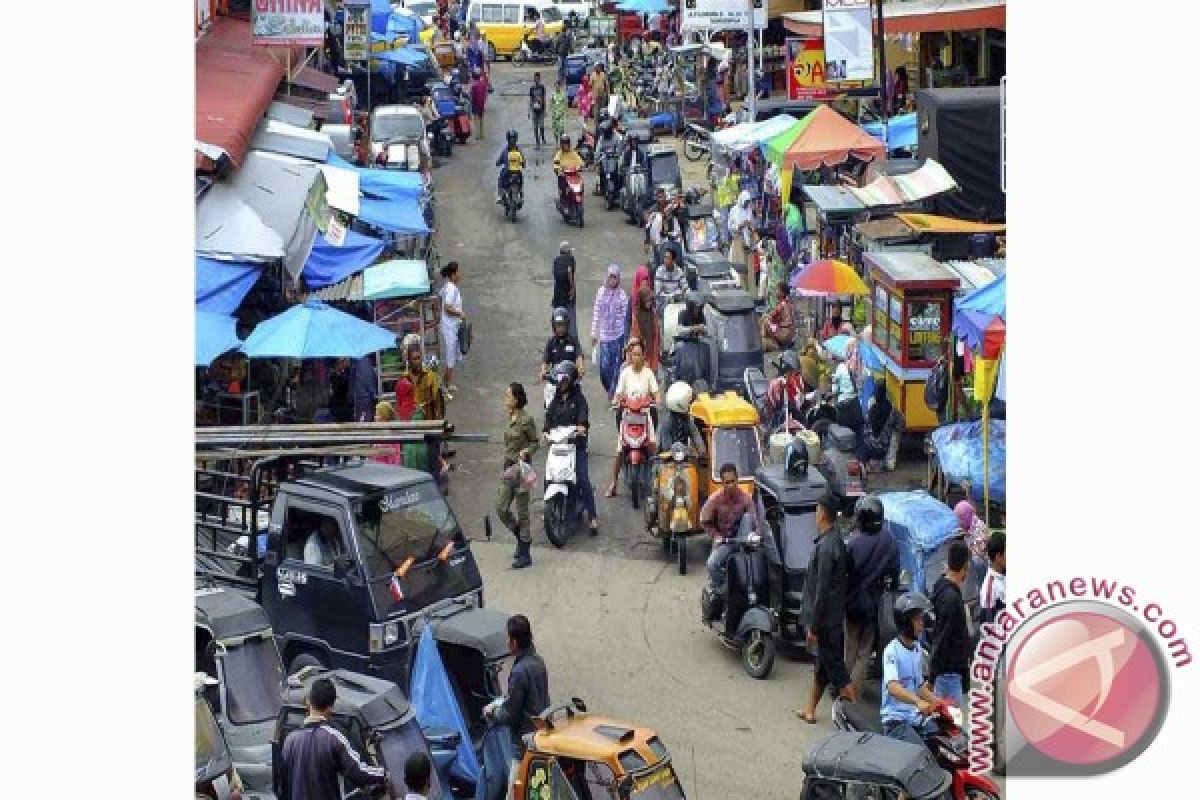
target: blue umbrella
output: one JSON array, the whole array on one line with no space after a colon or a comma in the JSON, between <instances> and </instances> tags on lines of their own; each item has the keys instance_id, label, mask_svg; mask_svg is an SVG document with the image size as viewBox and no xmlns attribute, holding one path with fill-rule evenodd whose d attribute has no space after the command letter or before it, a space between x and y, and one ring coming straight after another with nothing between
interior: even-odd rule
<instances>
[{"instance_id":1,"label":"blue umbrella","mask_svg":"<svg viewBox=\"0 0 1200 800\"><path fill-rule=\"evenodd\" d=\"M316 300L310 300L302 305L294 306L283 313L260 323L245 341L241 349L250 358L287 357L292 358L359 357L396 346L395 334L385 328L365 322Z\"/></svg>"},{"instance_id":2,"label":"blue umbrella","mask_svg":"<svg viewBox=\"0 0 1200 800\"><path fill-rule=\"evenodd\" d=\"M238 347L241 342L236 335L236 321L231 315L196 310L195 315L195 366L208 366L219 356Z\"/></svg>"},{"instance_id":3,"label":"blue umbrella","mask_svg":"<svg viewBox=\"0 0 1200 800\"><path fill-rule=\"evenodd\" d=\"M624 0L616 5L620 11L648 14L658 14L667 12L670 7L665 0Z\"/></svg>"},{"instance_id":4,"label":"blue umbrella","mask_svg":"<svg viewBox=\"0 0 1200 800\"><path fill-rule=\"evenodd\" d=\"M822 342L824 348L832 354L840 358L844 358L847 346L853 338L845 334L838 334Z\"/></svg>"}]
</instances>

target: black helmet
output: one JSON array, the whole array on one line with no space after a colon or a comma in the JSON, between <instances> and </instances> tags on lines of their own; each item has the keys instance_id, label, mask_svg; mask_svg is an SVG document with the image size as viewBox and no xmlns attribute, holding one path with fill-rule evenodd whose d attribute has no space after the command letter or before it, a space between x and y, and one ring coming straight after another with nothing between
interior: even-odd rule
<instances>
[{"instance_id":1,"label":"black helmet","mask_svg":"<svg viewBox=\"0 0 1200 800\"><path fill-rule=\"evenodd\" d=\"M884 509L882 503L876 495L865 495L857 501L854 512L856 525L862 533L879 533L882 529L884 518Z\"/></svg>"},{"instance_id":2,"label":"black helmet","mask_svg":"<svg viewBox=\"0 0 1200 800\"><path fill-rule=\"evenodd\" d=\"M695 312L703 308L704 303L703 296L697 291L691 290L685 293L684 298L687 310Z\"/></svg>"},{"instance_id":3,"label":"black helmet","mask_svg":"<svg viewBox=\"0 0 1200 800\"><path fill-rule=\"evenodd\" d=\"M569 316L566 308L562 307L555 307L552 312L552 316L551 320L552 324L552 330L560 323L569 329Z\"/></svg>"},{"instance_id":4,"label":"black helmet","mask_svg":"<svg viewBox=\"0 0 1200 800\"><path fill-rule=\"evenodd\" d=\"M518 132L514 129L509 129L506 133L506 139L507 143L511 146L516 144L518 139Z\"/></svg>"},{"instance_id":5,"label":"black helmet","mask_svg":"<svg viewBox=\"0 0 1200 800\"><path fill-rule=\"evenodd\" d=\"M788 444L785 456L785 471L790 476L802 476L806 474L809 466L808 449L806 443L797 437Z\"/></svg>"},{"instance_id":6,"label":"black helmet","mask_svg":"<svg viewBox=\"0 0 1200 800\"><path fill-rule=\"evenodd\" d=\"M570 145L570 136L564 132L559 138L560 145L566 145L568 148Z\"/></svg>"},{"instance_id":7,"label":"black helmet","mask_svg":"<svg viewBox=\"0 0 1200 800\"><path fill-rule=\"evenodd\" d=\"M800 367L797 355L794 350L787 350L780 359L780 371L785 374L800 371Z\"/></svg>"},{"instance_id":8,"label":"black helmet","mask_svg":"<svg viewBox=\"0 0 1200 800\"><path fill-rule=\"evenodd\" d=\"M932 629L933 615L933 609L929 600L923 594L911 591L904 594L896 600L893 610L893 618L898 634L911 638L915 638L915 632L912 625L912 620L918 613L926 616L926 629Z\"/></svg>"},{"instance_id":9,"label":"black helmet","mask_svg":"<svg viewBox=\"0 0 1200 800\"><path fill-rule=\"evenodd\" d=\"M574 363L565 360L560 362L551 369L551 379L560 391L569 390L574 384L577 379L578 375L577 369Z\"/></svg>"}]
</instances>

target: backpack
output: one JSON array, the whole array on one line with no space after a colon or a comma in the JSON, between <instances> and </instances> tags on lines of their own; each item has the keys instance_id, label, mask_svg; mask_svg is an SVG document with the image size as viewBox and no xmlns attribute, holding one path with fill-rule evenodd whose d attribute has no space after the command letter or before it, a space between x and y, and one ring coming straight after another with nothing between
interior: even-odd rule
<instances>
[{"instance_id":1,"label":"backpack","mask_svg":"<svg viewBox=\"0 0 1200 800\"><path fill-rule=\"evenodd\" d=\"M948 388L949 379L946 361L944 358L939 360L926 380L924 395L924 401L928 408L940 415L945 409L948 397Z\"/></svg>"}]
</instances>

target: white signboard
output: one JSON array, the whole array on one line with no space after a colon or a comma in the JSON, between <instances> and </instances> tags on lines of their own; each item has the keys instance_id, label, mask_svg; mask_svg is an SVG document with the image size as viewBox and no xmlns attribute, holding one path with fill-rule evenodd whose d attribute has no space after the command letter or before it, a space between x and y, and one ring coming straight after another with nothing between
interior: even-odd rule
<instances>
[{"instance_id":1,"label":"white signboard","mask_svg":"<svg viewBox=\"0 0 1200 800\"><path fill-rule=\"evenodd\" d=\"M324 8L322 0L252 0L252 25L253 45L286 45L321 46L324 41Z\"/></svg>"},{"instance_id":2,"label":"white signboard","mask_svg":"<svg viewBox=\"0 0 1200 800\"><path fill-rule=\"evenodd\" d=\"M748 0L681 0L681 31L698 30L744 30L746 26L746 17L748 13ZM754 24L756 29L765 29L767 24L768 0L753 0L754 8Z\"/></svg>"},{"instance_id":3,"label":"white signboard","mask_svg":"<svg viewBox=\"0 0 1200 800\"><path fill-rule=\"evenodd\" d=\"M826 81L832 83L847 81L873 82L875 78L872 26L872 0L823 0L823 29L826 65Z\"/></svg>"}]
</instances>

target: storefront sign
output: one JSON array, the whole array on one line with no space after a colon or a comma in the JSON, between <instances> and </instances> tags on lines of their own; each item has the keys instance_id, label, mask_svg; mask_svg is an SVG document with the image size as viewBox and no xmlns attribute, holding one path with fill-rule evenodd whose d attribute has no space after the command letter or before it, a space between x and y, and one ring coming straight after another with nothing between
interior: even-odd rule
<instances>
[{"instance_id":1,"label":"storefront sign","mask_svg":"<svg viewBox=\"0 0 1200 800\"><path fill-rule=\"evenodd\" d=\"M348 61L364 61L368 59L370 48L370 0L347 0L344 5L345 13L345 21L343 27L343 50L344 58Z\"/></svg>"},{"instance_id":2,"label":"storefront sign","mask_svg":"<svg viewBox=\"0 0 1200 800\"><path fill-rule=\"evenodd\" d=\"M253 45L283 45L322 46L324 39L324 6L322 0L253 0L252 8L253 32Z\"/></svg>"},{"instance_id":3,"label":"storefront sign","mask_svg":"<svg viewBox=\"0 0 1200 800\"><path fill-rule=\"evenodd\" d=\"M747 0L682 0L680 29L684 31L695 30L719 31L724 30L742 30L746 29ZM754 0L754 25L756 29L765 29L767 24L768 0Z\"/></svg>"},{"instance_id":4,"label":"storefront sign","mask_svg":"<svg viewBox=\"0 0 1200 800\"><path fill-rule=\"evenodd\" d=\"M845 81L873 81L875 77L872 26L872 0L823 0L823 34L826 63L825 78L829 83L839 83Z\"/></svg>"},{"instance_id":5,"label":"storefront sign","mask_svg":"<svg viewBox=\"0 0 1200 800\"><path fill-rule=\"evenodd\" d=\"M824 51L822 41L818 39L787 38L786 44L788 100L811 99L824 96L826 92Z\"/></svg>"}]
</instances>

